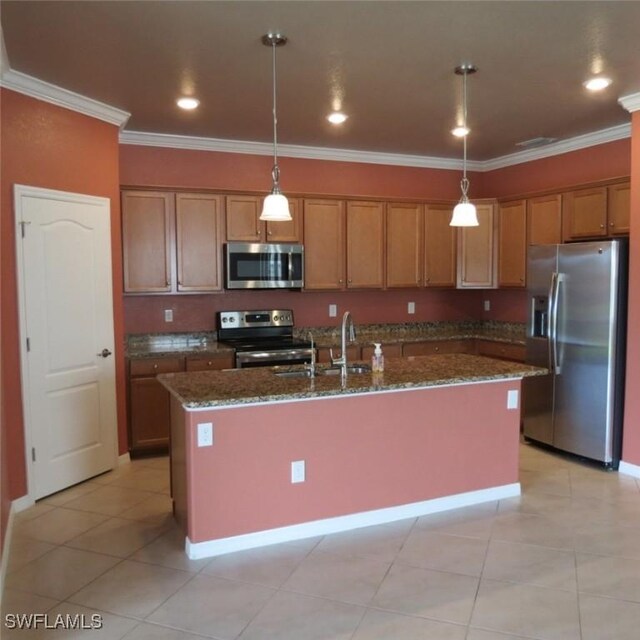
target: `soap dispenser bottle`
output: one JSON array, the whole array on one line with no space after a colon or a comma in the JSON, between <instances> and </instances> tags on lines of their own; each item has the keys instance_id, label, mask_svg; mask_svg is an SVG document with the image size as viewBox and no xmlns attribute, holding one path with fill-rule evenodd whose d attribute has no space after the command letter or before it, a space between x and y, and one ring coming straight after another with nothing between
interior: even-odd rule
<instances>
[{"instance_id":1,"label":"soap dispenser bottle","mask_svg":"<svg viewBox=\"0 0 640 640\"><path fill-rule=\"evenodd\" d=\"M375 373L384 372L384 356L382 352L381 345L380 343L373 343L375 348L372 357L372 371Z\"/></svg>"}]
</instances>

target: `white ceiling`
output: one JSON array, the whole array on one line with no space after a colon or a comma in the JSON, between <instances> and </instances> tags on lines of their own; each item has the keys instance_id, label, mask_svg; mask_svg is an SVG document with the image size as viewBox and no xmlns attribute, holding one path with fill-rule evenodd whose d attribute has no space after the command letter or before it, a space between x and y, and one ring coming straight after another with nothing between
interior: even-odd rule
<instances>
[{"instance_id":1,"label":"white ceiling","mask_svg":"<svg viewBox=\"0 0 640 640\"><path fill-rule=\"evenodd\" d=\"M452 72L459 63L474 63L480 71L469 79L469 158L481 161L517 152L516 142L543 136L562 140L629 123L630 115L617 103L620 97L640 92L640 2L522 1L305 2L199 1L83 1L49 2L1 0L0 18L11 69L132 113L125 130L235 140L266 142L271 141L271 50L261 44L261 35L278 30L290 39L286 46L278 49L278 93L279 141L288 144L459 159L462 143L449 134L460 108L461 78ZM581 83L596 70L613 78L612 86L599 95L587 93ZM176 109L175 98L184 93L197 95L202 105L195 113ZM350 119L341 127L330 126L324 118L337 100Z\"/></svg>"}]
</instances>

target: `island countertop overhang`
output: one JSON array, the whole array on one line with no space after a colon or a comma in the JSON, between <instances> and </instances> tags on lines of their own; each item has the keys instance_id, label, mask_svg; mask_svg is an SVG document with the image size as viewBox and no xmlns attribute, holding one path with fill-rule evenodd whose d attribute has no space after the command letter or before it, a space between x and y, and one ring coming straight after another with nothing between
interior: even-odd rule
<instances>
[{"instance_id":1,"label":"island countertop overhang","mask_svg":"<svg viewBox=\"0 0 640 640\"><path fill-rule=\"evenodd\" d=\"M159 375L158 379L178 400L186 410L195 410L278 402L288 402L309 399L330 398L363 394L519 379L526 377L546 374L548 370L519 363L466 354L444 354L403 358L389 358L383 374L362 373L348 375L344 385L340 376L319 375L314 378L289 378L277 376L272 368L254 368L219 371L190 372Z\"/></svg>"}]
</instances>

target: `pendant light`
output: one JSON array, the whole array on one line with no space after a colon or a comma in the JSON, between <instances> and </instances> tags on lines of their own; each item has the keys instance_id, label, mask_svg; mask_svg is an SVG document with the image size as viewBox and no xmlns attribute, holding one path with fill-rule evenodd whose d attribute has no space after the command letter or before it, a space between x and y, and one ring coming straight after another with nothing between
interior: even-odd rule
<instances>
[{"instance_id":1,"label":"pendant light","mask_svg":"<svg viewBox=\"0 0 640 640\"><path fill-rule=\"evenodd\" d=\"M465 64L455 68L455 75L463 75L463 123L461 128L465 129L467 133L463 136L463 177L460 184L462 193L461 199L454 209L450 223L450 226L478 226L479 224L477 216L476 207L470 202L468 197L469 181L466 174L467 164L467 137L469 130L467 126L467 76L476 72L477 68L470 64Z\"/></svg>"},{"instance_id":2,"label":"pendant light","mask_svg":"<svg viewBox=\"0 0 640 640\"><path fill-rule=\"evenodd\" d=\"M292 220L287 199L281 192L279 184L279 171L277 153L277 121L276 98L276 47L285 45L288 39L280 34L268 33L262 37L262 44L272 47L273 87L273 148L274 162L272 170L272 189L270 194L265 198L261 215L259 220L270 221L288 221Z\"/></svg>"}]
</instances>

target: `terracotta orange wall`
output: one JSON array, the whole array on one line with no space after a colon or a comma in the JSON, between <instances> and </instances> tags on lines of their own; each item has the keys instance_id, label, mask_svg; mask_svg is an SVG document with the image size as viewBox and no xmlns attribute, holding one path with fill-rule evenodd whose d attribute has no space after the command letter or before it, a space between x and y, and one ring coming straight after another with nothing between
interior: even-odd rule
<instances>
[{"instance_id":1,"label":"terracotta orange wall","mask_svg":"<svg viewBox=\"0 0 640 640\"><path fill-rule=\"evenodd\" d=\"M346 162L315 160L281 157L279 161L281 173L281 187L286 194L306 194L394 198L421 198L439 200L457 200L459 196L460 171L456 171ZM269 192L271 185L272 158L257 155L174 149L128 145L121 145L120 158L120 178L123 185L177 188L240 190ZM470 174L470 180L475 180L475 174Z\"/></svg>"},{"instance_id":2,"label":"terracotta orange wall","mask_svg":"<svg viewBox=\"0 0 640 640\"><path fill-rule=\"evenodd\" d=\"M520 390L520 380L514 380L386 393L193 412L184 415L189 522L187 531L191 542L201 542L338 516L406 504L473 491L518 483L519 411L506 409L508 390ZM195 433L200 422L211 422L216 426L213 447L197 447ZM292 460L306 460L306 482L291 485L288 471Z\"/></svg>"},{"instance_id":3,"label":"terracotta orange wall","mask_svg":"<svg viewBox=\"0 0 640 640\"><path fill-rule=\"evenodd\" d=\"M631 222L630 245L629 296L626 393L625 404L625 426L622 457L625 462L640 466L640 395L638 391L640 387L640 325L640 111L635 111L632 117L631 180Z\"/></svg>"},{"instance_id":4,"label":"terracotta orange wall","mask_svg":"<svg viewBox=\"0 0 640 640\"><path fill-rule=\"evenodd\" d=\"M630 176L630 153L631 142L628 138L555 156L498 169L481 174L480 185L481 196L499 198L524 195L537 192L564 188L605 179Z\"/></svg>"},{"instance_id":5,"label":"terracotta orange wall","mask_svg":"<svg viewBox=\"0 0 640 640\"><path fill-rule=\"evenodd\" d=\"M3 470L2 501L2 526L6 526L9 502L27 493L20 371L14 216L13 207L13 184L22 184L106 197L111 199L113 262L114 309L119 433L120 451L126 451L126 414L124 373L121 251L118 159L118 128L98 120L4 89L0 93L2 103L1 118L2 143L1 152L1 245L2 394L3 408L1 465Z\"/></svg>"}]
</instances>

